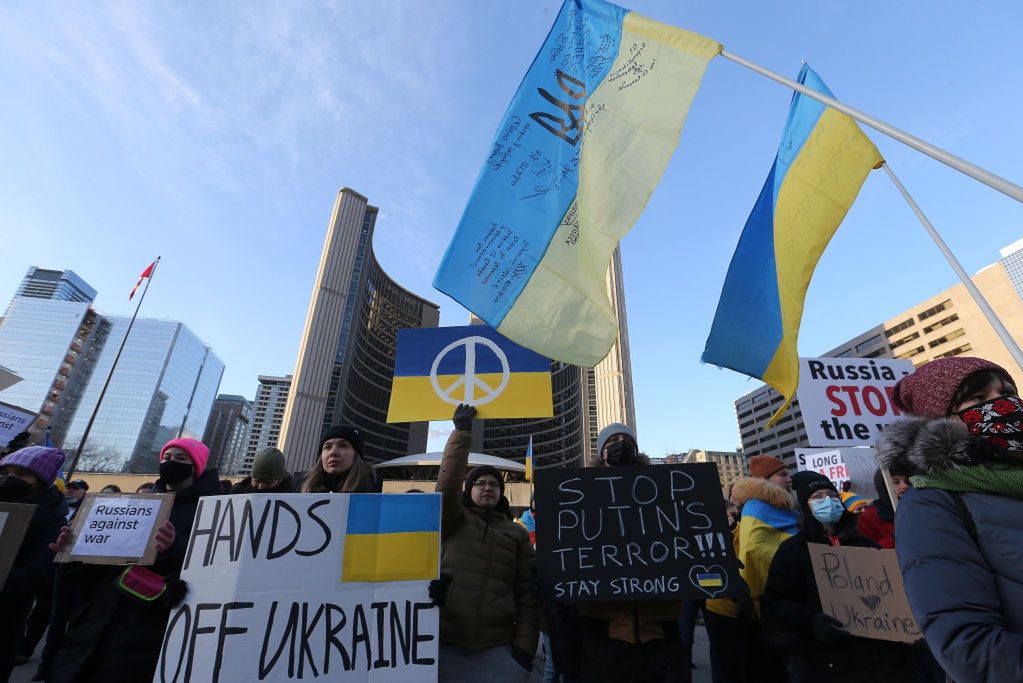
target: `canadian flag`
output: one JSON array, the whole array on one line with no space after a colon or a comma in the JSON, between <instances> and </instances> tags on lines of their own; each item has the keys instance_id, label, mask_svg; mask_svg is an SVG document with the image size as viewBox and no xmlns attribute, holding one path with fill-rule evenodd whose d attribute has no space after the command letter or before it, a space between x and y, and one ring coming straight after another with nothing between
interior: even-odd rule
<instances>
[{"instance_id":1,"label":"canadian flag","mask_svg":"<svg viewBox=\"0 0 1023 683\"><path fill-rule=\"evenodd\" d=\"M129 302L131 300L145 279L151 277L156 265L156 261L154 261L142 272L139 278L137 283L131 292L129 296Z\"/></svg>"}]
</instances>

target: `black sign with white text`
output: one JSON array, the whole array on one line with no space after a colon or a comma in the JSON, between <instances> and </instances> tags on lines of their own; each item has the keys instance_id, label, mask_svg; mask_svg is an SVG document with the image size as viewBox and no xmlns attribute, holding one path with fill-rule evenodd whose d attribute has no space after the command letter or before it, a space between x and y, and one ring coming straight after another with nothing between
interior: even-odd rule
<instances>
[{"instance_id":1,"label":"black sign with white text","mask_svg":"<svg viewBox=\"0 0 1023 683\"><path fill-rule=\"evenodd\" d=\"M564 602L619 600L658 600L740 596L746 593L739 576L716 465L712 463L581 469L554 468L537 471L535 489L537 562L544 595Z\"/></svg>"}]
</instances>

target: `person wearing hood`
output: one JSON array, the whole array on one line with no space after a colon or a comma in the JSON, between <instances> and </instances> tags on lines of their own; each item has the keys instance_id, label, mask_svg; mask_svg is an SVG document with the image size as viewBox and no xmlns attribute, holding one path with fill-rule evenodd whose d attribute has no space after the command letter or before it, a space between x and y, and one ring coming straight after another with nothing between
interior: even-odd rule
<instances>
[{"instance_id":1,"label":"person wearing hood","mask_svg":"<svg viewBox=\"0 0 1023 683\"><path fill-rule=\"evenodd\" d=\"M269 447L256 454L249 476L245 478L230 488L229 494L268 493L288 493L293 492L292 478L286 467L285 455L278 449L273 447Z\"/></svg>"},{"instance_id":2,"label":"person wearing hood","mask_svg":"<svg viewBox=\"0 0 1023 683\"><path fill-rule=\"evenodd\" d=\"M359 429L345 425L335 425L326 429L321 435L319 443L320 456L306 475L300 489L304 493L379 493L382 485L377 481L372 465L367 462L364 456L364 444L362 435Z\"/></svg>"},{"instance_id":3,"label":"person wearing hood","mask_svg":"<svg viewBox=\"0 0 1023 683\"><path fill-rule=\"evenodd\" d=\"M54 554L48 546L64 524L67 512L67 504L64 497L54 484L66 456L60 449L38 446L29 446L12 452L0 459L0 502L36 506L21 544L18 548L5 583L0 591L0 673L0 681L7 681L14 665L18 638L23 631L35 596L52 591Z\"/></svg>"},{"instance_id":4,"label":"person wearing hood","mask_svg":"<svg viewBox=\"0 0 1023 683\"><path fill-rule=\"evenodd\" d=\"M472 406L458 405L453 418L455 429L450 435L444 450L436 491L442 493L442 540L441 573L452 576L440 617L439 682L458 683L481 680L493 683L520 683L528 680L538 641L538 615L536 597L535 553L525 528L512 521L500 471L484 464L465 474L471 440L472 417L477 413Z\"/></svg>"},{"instance_id":5,"label":"person wearing hood","mask_svg":"<svg viewBox=\"0 0 1023 683\"><path fill-rule=\"evenodd\" d=\"M980 358L954 357L931 361L900 380L894 390L895 405L911 417L887 426L875 448L880 466L912 469L912 487L899 499L894 522L898 537L896 547L909 603L932 653L949 676L958 681L1023 682L1023 537L1023 468L1018 453L1023 450L1023 405L1011 376L1004 368Z\"/></svg>"},{"instance_id":6,"label":"person wearing hood","mask_svg":"<svg viewBox=\"0 0 1023 683\"><path fill-rule=\"evenodd\" d=\"M857 528L859 533L879 544L884 549L895 549L895 538L894 511L882 472L879 468L874 474L874 485L878 496L873 503L861 512L857 521ZM896 465L890 472L895 487L896 495L900 499L911 486L909 479L913 471L905 466Z\"/></svg>"},{"instance_id":7,"label":"person wearing hood","mask_svg":"<svg viewBox=\"0 0 1023 683\"><path fill-rule=\"evenodd\" d=\"M845 509L835 486L828 478L816 472L802 471L792 477L800 514L799 531L780 545L773 559L763 597L764 623L782 646L789 681L796 683L823 681L835 683L860 681L865 678L886 681L905 681L915 679L912 651L909 646L878 640L850 636L840 621L823 611L811 560L808 543L845 547L879 547L873 542L857 533L856 515Z\"/></svg>"},{"instance_id":8,"label":"person wearing hood","mask_svg":"<svg viewBox=\"0 0 1023 683\"><path fill-rule=\"evenodd\" d=\"M163 578L163 585L146 600L120 587L137 566L86 565L72 562L62 572L59 580L73 584L75 598L70 608L67 633L46 677L49 683L84 681L100 683L127 683L152 679L159 657L159 652L170 610L184 598L188 586L179 579L200 497L221 493L217 469L206 467L209 454L207 446L196 439L180 438L167 442L160 451L159 477L152 492L175 494L169 520L160 527L155 537L155 546L159 552L153 565L144 568ZM70 529L65 527L51 549L58 551L69 541Z\"/></svg>"}]
</instances>

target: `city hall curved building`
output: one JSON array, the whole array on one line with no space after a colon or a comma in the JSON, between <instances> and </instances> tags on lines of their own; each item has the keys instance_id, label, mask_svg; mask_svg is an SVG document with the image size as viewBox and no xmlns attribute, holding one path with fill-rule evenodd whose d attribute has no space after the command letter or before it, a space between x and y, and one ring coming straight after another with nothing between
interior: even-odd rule
<instances>
[{"instance_id":1,"label":"city hall curved building","mask_svg":"<svg viewBox=\"0 0 1023 683\"><path fill-rule=\"evenodd\" d=\"M362 430L366 458L373 463L427 450L428 422L387 424L386 417L393 378L397 329L438 326L439 306L401 287L382 270L374 255L371 241L379 209L368 204L367 198L348 188L342 188L336 199L313 290L283 422L279 443L291 471L308 470L319 456L318 447L320 432L332 424L352 425Z\"/></svg>"}]
</instances>

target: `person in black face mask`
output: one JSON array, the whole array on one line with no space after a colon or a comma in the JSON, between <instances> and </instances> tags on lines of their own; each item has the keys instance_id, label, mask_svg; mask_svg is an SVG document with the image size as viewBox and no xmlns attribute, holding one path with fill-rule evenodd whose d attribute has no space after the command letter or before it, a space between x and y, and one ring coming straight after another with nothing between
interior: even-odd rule
<instances>
[{"instance_id":1,"label":"person in black face mask","mask_svg":"<svg viewBox=\"0 0 1023 683\"><path fill-rule=\"evenodd\" d=\"M216 468L206 468L209 453L206 445L196 439L180 438L168 442L161 450L159 470L160 477L153 487L153 493L174 493L174 500L169 519L156 534L157 560L148 569L164 577L164 591L154 602L146 602L118 588L118 581L125 568L99 565L73 565L60 578L74 581L77 592L76 604L72 608L66 637L45 680L52 682L98 680L108 683L150 680L153 676L170 610L184 598L188 587L179 578L199 500L203 496L220 494L220 482ZM58 550L68 540L64 532L53 547Z\"/></svg>"},{"instance_id":2,"label":"person in black face mask","mask_svg":"<svg viewBox=\"0 0 1023 683\"><path fill-rule=\"evenodd\" d=\"M52 591L54 553L47 546L64 523L67 507L64 497L53 484L65 459L65 454L57 448L30 446L11 453L0 460L0 502L36 505L34 512L5 584L0 592L0 619L0 681L7 681L14 665L16 644L20 634L24 632L25 624L35 596L43 591Z\"/></svg>"}]
</instances>

